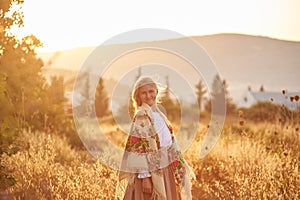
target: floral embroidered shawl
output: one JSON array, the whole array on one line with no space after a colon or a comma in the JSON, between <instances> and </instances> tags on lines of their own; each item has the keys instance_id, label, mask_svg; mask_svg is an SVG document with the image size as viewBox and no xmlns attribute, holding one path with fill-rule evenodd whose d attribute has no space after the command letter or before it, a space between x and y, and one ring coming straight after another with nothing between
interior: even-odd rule
<instances>
[{"instance_id":1,"label":"floral embroidered shawl","mask_svg":"<svg viewBox=\"0 0 300 200\"><path fill-rule=\"evenodd\" d=\"M157 108L156 109L164 119L171 133L172 141L172 145L168 147L160 147L159 137L155 130L153 122L154 122L151 109L147 104L143 104L138 110L135 116L134 116L124 153L119 176L120 181L126 178L129 184L132 184L136 174L144 172L150 172L153 184L154 191L154 195L160 199L166 199L166 193L161 169L170 165L173 170L176 184L179 186L182 199L192 199L191 192L190 176L194 176L193 172L184 159L174 136L171 125L164 114Z\"/></svg>"}]
</instances>

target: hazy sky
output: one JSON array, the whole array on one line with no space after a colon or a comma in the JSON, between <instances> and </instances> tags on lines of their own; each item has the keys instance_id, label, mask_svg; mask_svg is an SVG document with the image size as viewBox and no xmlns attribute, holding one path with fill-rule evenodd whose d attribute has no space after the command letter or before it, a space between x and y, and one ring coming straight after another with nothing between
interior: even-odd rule
<instances>
[{"instance_id":1,"label":"hazy sky","mask_svg":"<svg viewBox=\"0 0 300 200\"><path fill-rule=\"evenodd\" d=\"M239 33L266 36L279 39L300 41L300 0L197 0L193 1L159 0L148 1L136 0L119 1L113 0L106 1L94 0L76 1L78 0L26 0L23 6L25 27L23 29L24 35L32 33L40 39L44 44L42 51L52 51L84 46L95 46L101 44L110 38L121 33L141 28L159 28L171 30L187 36L196 35L203 35L221 33Z\"/></svg>"}]
</instances>

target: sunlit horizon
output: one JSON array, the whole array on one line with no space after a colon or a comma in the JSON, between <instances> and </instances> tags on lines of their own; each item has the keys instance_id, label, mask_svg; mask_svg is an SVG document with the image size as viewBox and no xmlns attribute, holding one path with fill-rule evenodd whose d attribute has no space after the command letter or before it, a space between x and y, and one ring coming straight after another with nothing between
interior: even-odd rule
<instances>
[{"instance_id":1,"label":"sunlit horizon","mask_svg":"<svg viewBox=\"0 0 300 200\"><path fill-rule=\"evenodd\" d=\"M159 28L174 31L186 36L198 36L228 33L252 35L290 41L300 41L300 1L294 0L280 1L282 0L246 1L230 0L225 2L221 1L191 1L184 3L180 3L172 1L162 1L164 2L153 1L145 3L135 0L129 3L125 2L111 1L103 3L96 1L89 0L84 3L69 0L61 1L55 0L51 1L29 0L24 2L23 6L24 18L24 27L17 34L22 35L34 34L45 46L36 50L39 52L50 52L76 48L90 46L96 46L101 44L112 37L125 32L142 28ZM157 39L167 39L165 38L154 38Z\"/></svg>"},{"instance_id":2,"label":"sunlit horizon","mask_svg":"<svg viewBox=\"0 0 300 200\"><path fill-rule=\"evenodd\" d=\"M36 52L41 53L50 53L54 52L70 50L79 48L92 47L96 47L106 41L104 39L102 42L98 43L92 43L94 42L88 43L78 44L72 45L68 45L64 46L64 45L57 47L49 47L49 45L45 45L42 40L43 46L36 49ZM300 42L300 38L299 40L295 39L295 40L283 38L278 38L267 35L261 35L248 33L238 32L213 32L211 33L203 34L199 34L185 35L183 36L190 37L201 37L226 34L226 35L230 34L235 35L244 35L261 37L273 39L278 40L294 42ZM175 39L177 38L168 38L162 37L160 38L154 38L143 40L139 40L131 41L133 40L127 41L122 41L114 43L110 43L113 44L129 43L134 42L144 42L156 40ZM116 35L112 35L112 37L114 36ZM105 39L109 39L111 38L107 38Z\"/></svg>"}]
</instances>

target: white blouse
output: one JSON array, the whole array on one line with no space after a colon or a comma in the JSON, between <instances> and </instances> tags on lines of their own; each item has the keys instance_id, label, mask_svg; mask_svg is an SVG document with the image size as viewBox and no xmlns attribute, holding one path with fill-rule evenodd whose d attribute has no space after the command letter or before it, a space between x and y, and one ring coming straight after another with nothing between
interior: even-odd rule
<instances>
[{"instance_id":1,"label":"white blouse","mask_svg":"<svg viewBox=\"0 0 300 200\"><path fill-rule=\"evenodd\" d=\"M160 146L163 147L170 146L172 144L172 140L171 135L169 128L168 128L166 123L159 113L157 112L152 111L153 116L154 120L154 127L155 129L158 134L160 142Z\"/></svg>"}]
</instances>

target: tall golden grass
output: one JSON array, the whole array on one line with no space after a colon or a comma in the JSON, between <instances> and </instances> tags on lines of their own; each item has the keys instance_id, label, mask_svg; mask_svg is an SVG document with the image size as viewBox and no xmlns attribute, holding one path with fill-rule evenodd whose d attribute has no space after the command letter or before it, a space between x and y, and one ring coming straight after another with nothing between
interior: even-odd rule
<instances>
[{"instance_id":1,"label":"tall golden grass","mask_svg":"<svg viewBox=\"0 0 300 200\"><path fill-rule=\"evenodd\" d=\"M193 180L193 199L300 199L300 192L300 164L300 151L299 131L295 125L277 126L270 123L253 124L236 122L225 126L220 139L211 153L202 160L198 158L202 140L207 130L207 126L201 125L191 145L184 155L196 174L196 180ZM71 148L66 139L56 135L51 135L41 132L31 132L27 131L22 134L20 151L13 155L1 155L1 166L16 179L16 184L0 194L2 198L15 199L115 199L117 172L96 160L85 151L77 151ZM109 140L114 140L113 134L117 140L116 145L124 146L124 135L118 128L107 126Z\"/></svg>"},{"instance_id":2,"label":"tall golden grass","mask_svg":"<svg viewBox=\"0 0 300 200\"><path fill-rule=\"evenodd\" d=\"M18 199L114 199L115 187L117 177L116 172L97 161L85 152L77 152L70 147L67 140L56 135L48 135L44 133L23 132L23 140L26 145L23 149L16 154L9 156L4 154L1 159L1 165L5 167L7 171L15 176L17 183L1 195L9 198Z\"/></svg>"}]
</instances>

